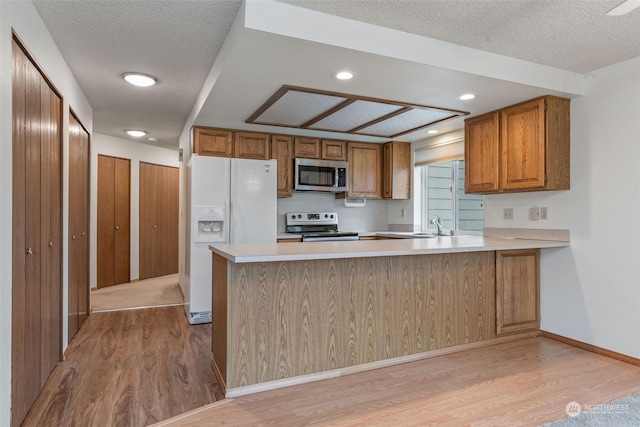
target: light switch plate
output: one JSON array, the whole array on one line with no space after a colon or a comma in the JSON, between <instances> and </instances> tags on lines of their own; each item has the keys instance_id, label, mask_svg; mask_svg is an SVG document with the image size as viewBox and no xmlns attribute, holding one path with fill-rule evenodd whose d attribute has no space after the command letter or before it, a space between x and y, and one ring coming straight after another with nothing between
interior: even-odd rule
<instances>
[{"instance_id":1,"label":"light switch plate","mask_svg":"<svg viewBox=\"0 0 640 427\"><path fill-rule=\"evenodd\" d=\"M547 207L540 207L540 220L548 220L548 211Z\"/></svg>"},{"instance_id":2,"label":"light switch plate","mask_svg":"<svg viewBox=\"0 0 640 427\"><path fill-rule=\"evenodd\" d=\"M503 213L503 219L506 220L513 220L513 208L504 208Z\"/></svg>"}]
</instances>

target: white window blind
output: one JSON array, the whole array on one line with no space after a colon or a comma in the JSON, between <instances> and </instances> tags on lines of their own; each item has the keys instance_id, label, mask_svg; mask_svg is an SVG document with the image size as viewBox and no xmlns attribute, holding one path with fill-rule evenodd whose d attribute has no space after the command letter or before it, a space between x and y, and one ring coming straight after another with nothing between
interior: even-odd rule
<instances>
[{"instance_id":1,"label":"white window blind","mask_svg":"<svg viewBox=\"0 0 640 427\"><path fill-rule=\"evenodd\" d=\"M464 139L460 139L449 141L439 143L425 147L419 148L415 150L415 166L422 166L434 163L439 163L445 161L464 159Z\"/></svg>"}]
</instances>

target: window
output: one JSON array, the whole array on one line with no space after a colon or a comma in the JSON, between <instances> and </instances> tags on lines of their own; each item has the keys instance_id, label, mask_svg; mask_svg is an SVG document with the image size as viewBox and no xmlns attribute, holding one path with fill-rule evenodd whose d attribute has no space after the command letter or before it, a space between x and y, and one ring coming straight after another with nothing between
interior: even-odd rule
<instances>
[{"instance_id":1,"label":"window","mask_svg":"<svg viewBox=\"0 0 640 427\"><path fill-rule=\"evenodd\" d=\"M445 229L472 231L482 231L484 226L483 195L465 194L464 189L464 160L454 160L438 163L433 163L415 168L417 201L419 200L421 227L422 231L434 231L437 227L429 222L436 214L441 218Z\"/></svg>"}]
</instances>

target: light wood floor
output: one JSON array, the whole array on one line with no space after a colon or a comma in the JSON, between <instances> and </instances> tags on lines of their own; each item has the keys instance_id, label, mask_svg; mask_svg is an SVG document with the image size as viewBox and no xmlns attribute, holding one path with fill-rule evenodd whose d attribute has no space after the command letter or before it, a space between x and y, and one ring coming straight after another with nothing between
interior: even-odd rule
<instances>
[{"instance_id":1,"label":"light wood floor","mask_svg":"<svg viewBox=\"0 0 640 427\"><path fill-rule=\"evenodd\" d=\"M427 426L432 425L534 426L567 417L566 405L573 401L584 405L605 403L640 391L640 367L628 364L545 338L537 337L439 357L353 375L225 400L158 424L158 426L256 426L260 425L291 426Z\"/></svg>"},{"instance_id":2,"label":"light wood floor","mask_svg":"<svg viewBox=\"0 0 640 427\"><path fill-rule=\"evenodd\" d=\"M211 324L189 326L182 306L94 313L87 320L69 346L66 360L57 365L22 426L146 426L223 398L211 368Z\"/></svg>"},{"instance_id":3,"label":"light wood floor","mask_svg":"<svg viewBox=\"0 0 640 427\"><path fill-rule=\"evenodd\" d=\"M91 304L92 312L96 312L136 308L142 308L158 306L162 306L181 305L185 303L178 284L178 274L172 274L164 276L118 285L92 290L91 295Z\"/></svg>"}]
</instances>

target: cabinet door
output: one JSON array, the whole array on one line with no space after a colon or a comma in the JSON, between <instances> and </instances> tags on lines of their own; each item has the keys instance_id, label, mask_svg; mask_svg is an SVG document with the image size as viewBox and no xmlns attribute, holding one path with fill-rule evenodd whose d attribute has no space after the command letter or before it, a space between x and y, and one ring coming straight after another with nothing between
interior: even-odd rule
<instances>
[{"instance_id":1,"label":"cabinet door","mask_svg":"<svg viewBox=\"0 0 640 427\"><path fill-rule=\"evenodd\" d=\"M320 159L321 155L321 145L319 139L315 138L295 137L294 156L296 158L305 158Z\"/></svg>"},{"instance_id":2,"label":"cabinet door","mask_svg":"<svg viewBox=\"0 0 640 427\"><path fill-rule=\"evenodd\" d=\"M347 150L345 141L327 140L321 140L321 158L327 160L332 160L347 161Z\"/></svg>"},{"instance_id":3,"label":"cabinet door","mask_svg":"<svg viewBox=\"0 0 640 427\"><path fill-rule=\"evenodd\" d=\"M543 98L501 110L500 116L501 138L500 148L501 152L501 189L506 190L532 189L545 187L545 102Z\"/></svg>"},{"instance_id":4,"label":"cabinet door","mask_svg":"<svg viewBox=\"0 0 640 427\"><path fill-rule=\"evenodd\" d=\"M410 200L411 174L411 143L394 141L383 145L383 198Z\"/></svg>"},{"instance_id":5,"label":"cabinet door","mask_svg":"<svg viewBox=\"0 0 640 427\"><path fill-rule=\"evenodd\" d=\"M272 135L271 148L271 158L277 160L277 197L292 197L293 181L293 137L281 135Z\"/></svg>"},{"instance_id":6,"label":"cabinet door","mask_svg":"<svg viewBox=\"0 0 640 427\"><path fill-rule=\"evenodd\" d=\"M495 192L499 190L499 163L500 159L499 146L499 114L496 112L469 119L465 123L465 193L480 193Z\"/></svg>"},{"instance_id":7,"label":"cabinet door","mask_svg":"<svg viewBox=\"0 0 640 427\"><path fill-rule=\"evenodd\" d=\"M232 148L233 132L226 130L207 128L198 128L193 128L194 149L194 153L207 156L226 157L232 157Z\"/></svg>"},{"instance_id":8,"label":"cabinet door","mask_svg":"<svg viewBox=\"0 0 640 427\"><path fill-rule=\"evenodd\" d=\"M236 132L234 136L234 142L233 157L238 158L264 160L268 160L270 157L270 146L269 135L260 133Z\"/></svg>"},{"instance_id":9,"label":"cabinet door","mask_svg":"<svg viewBox=\"0 0 640 427\"><path fill-rule=\"evenodd\" d=\"M497 334L506 334L539 329L540 324L539 309L539 250L534 248L529 250L496 251L496 300Z\"/></svg>"},{"instance_id":10,"label":"cabinet door","mask_svg":"<svg viewBox=\"0 0 640 427\"><path fill-rule=\"evenodd\" d=\"M348 197L382 198L382 163L381 159L382 155L382 145L370 143L349 143L348 147L349 169L349 184Z\"/></svg>"}]
</instances>

